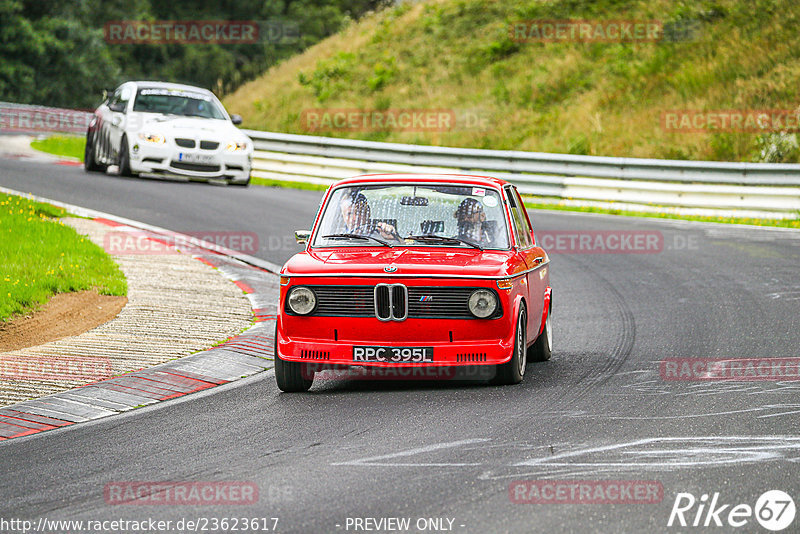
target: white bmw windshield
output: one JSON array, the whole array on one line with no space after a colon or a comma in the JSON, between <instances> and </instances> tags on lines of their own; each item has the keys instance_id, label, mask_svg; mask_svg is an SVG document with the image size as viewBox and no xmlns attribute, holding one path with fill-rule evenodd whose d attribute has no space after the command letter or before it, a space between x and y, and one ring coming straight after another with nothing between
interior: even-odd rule
<instances>
[{"instance_id":1,"label":"white bmw windshield","mask_svg":"<svg viewBox=\"0 0 800 534\"><path fill-rule=\"evenodd\" d=\"M143 88L138 91L134 102L133 111L140 112L218 119L226 120L226 115L213 99L207 94L185 90L154 88Z\"/></svg>"},{"instance_id":2,"label":"white bmw windshield","mask_svg":"<svg viewBox=\"0 0 800 534\"><path fill-rule=\"evenodd\" d=\"M493 189L469 186L431 185L363 185L337 188L332 193L324 209L322 217L311 246L331 246L378 245L405 246L468 247L486 249L508 249L509 241L504 209L499 192Z\"/></svg>"}]
</instances>

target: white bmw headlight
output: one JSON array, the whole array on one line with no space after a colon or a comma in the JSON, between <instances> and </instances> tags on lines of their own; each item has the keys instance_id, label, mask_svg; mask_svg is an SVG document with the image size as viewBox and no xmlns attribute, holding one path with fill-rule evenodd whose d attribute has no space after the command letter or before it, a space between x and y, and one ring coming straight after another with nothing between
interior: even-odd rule
<instances>
[{"instance_id":1,"label":"white bmw headlight","mask_svg":"<svg viewBox=\"0 0 800 534\"><path fill-rule=\"evenodd\" d=\"M155 144L164 144L166 140L164 136L159 134L142 132L137 135L143 141Z\"/></svg>"},{"instance_id":2,"label":"white bmw headlight","mask_svg":"<svg viewBox=\"0 0 800 534\"><path fill-rule=\"evenodd\" d=\"M229 142L226 146L226 150L230 152L242 151L246 150L248 145L247 142Z\"/></svg>"},{"instance_id":3,"label":"white bmw headlight","mask_svg":"<svg viewBox=\"0 0 800 534\"><path fill-rule=\"evenodd\" d=\"M298 286L291 289L287 299L287 303L291 311L299 315L306 315L312 312L316 306L316 297L313 291L306 287Z\"/></svg>"},{"instance_id":4,"label":"white bmw headlight","mask_svg":"<svg viewBox=\"0 0 800 534\"><path fill-rule=\"evenodd\" d=\"M486 318L491 316L497 308L497 298L493 292L485 289L478 289L471 294L468 304L470 312L477 318Z\"/></svg>"}]
</instances>

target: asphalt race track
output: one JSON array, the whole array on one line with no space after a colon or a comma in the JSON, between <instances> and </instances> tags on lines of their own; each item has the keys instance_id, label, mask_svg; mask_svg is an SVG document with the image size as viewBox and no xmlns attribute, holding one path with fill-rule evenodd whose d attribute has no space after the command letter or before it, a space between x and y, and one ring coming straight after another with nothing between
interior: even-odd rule
<instances>
[{"instance_id":1,"label":"asphalt race track","mask_svg":"<svg viewBox=\"0 0 800 534\"><path fill-rule=\"evenodd\" d=\"M666 526L678 494L717 496L721 529L703 512L698 516L716 532L767 532L752 515L740 529L728 524L730 509L742 503L754 508L763 492L780 489L798 500L800 483L800 380L674 381L662 378L659 362L667 358L797 358L800 345L800 233L627 218L531 212L538 235L554 237L552 233L648 231L659 238L658 248L640 253L576 253L552 251L551 276L554 298L554 359L529 366L523 385L499 388L473 384L336 380L317 383L309 394L280 394L270 372L204 393L83 425L0 443L0 518L67 520L242 518L278 517L277 532L364 532L356 518L410 518L414 533L418 519L435 519L424 532L652 532L705 530ZM298 247L289 240L294 229L310 227L322 193L257 187L242 188L88 175L79 168L0 159L0 185L180 231L251 231L259 235L258 257L282 264ZM259 486L257 505L108 505L103 498L106 484L126 481L247 481ZM571 504L557 497L544 504L511 502L510 484L542 480L648 481L664 489L659 503ZM697 504L684 514L690 526L698 512ZM800 517L785 532L800 531Z\"/></svg>"}]
</instances>

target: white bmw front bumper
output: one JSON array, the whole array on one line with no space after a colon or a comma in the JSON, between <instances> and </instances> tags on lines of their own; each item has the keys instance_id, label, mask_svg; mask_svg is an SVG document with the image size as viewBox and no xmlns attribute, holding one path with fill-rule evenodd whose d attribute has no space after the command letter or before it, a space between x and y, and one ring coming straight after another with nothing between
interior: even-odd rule
<instances>
[{"instance_id":1,"label":"white bmw front bumper","mask_svg":"<svg viewBox=\"0 0 800 534\"><path fill-rule=\"evenodd\" d=\"M192 180L223 180L230 183L247 183L250 177L252 149L250 144L246 150L229 151L225 144L214 140L190 139L176 139L166 138L163 143L154 143L139 139L131 139L129 148L131 172L142 175L182 178ZM184 143L179 147L178 142Z\"/></svg>"}]
</instances>

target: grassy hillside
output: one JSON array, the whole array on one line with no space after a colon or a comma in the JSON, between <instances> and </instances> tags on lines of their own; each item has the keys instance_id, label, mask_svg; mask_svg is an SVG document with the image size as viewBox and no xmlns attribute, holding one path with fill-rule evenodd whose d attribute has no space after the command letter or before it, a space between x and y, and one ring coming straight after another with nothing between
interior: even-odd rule
<instances>
[{"instance_id":1,"label":"grassy hillside","mask_svg":"<svg viewBox=\"0 0 800 534\"><path fill-rule=\"evenodd\" d=\"M662 130L661 111L680 109L796 109L800 84L800 4L792 0L563 0L510 2L481 0L435 0L389 8L366 18L279 65L224 100L230 112L244 115L246 127L294 133L309 133L302 118L304 109L452 109L458 118L457 128L442 132L381 131L377 132L317 131L319 135L438 145L601 155L687 159L765 161L798 161L796 135L715 132L677 133ZM518 43L509 38L509 25L515 21L544 19L629 20L660 20L669 28L689 29L688 37L672 32L667 40L642 43ZM463 124L463 117L479 117L483 126Z\"/></svg>"}]
</instances>

